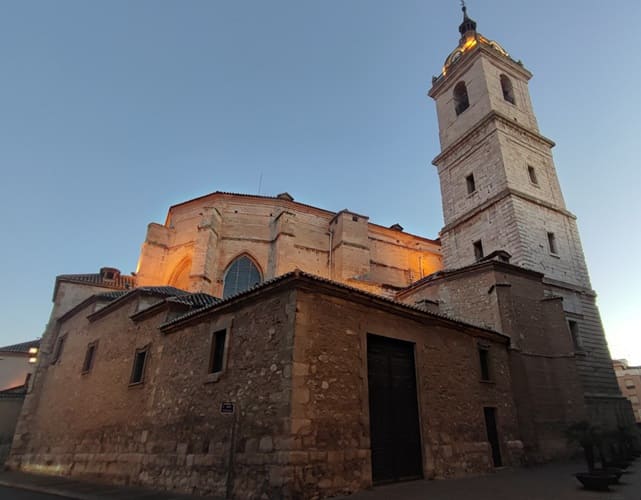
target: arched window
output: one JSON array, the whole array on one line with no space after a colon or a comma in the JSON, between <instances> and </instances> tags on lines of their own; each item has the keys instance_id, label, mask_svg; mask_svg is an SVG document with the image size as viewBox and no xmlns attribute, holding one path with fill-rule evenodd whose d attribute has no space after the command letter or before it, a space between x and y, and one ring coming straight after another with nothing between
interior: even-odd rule
<instances>
[{"instance_id":1,"label":"arched window","mask_svg":"<svg viewBox=\"0 0 641 500\"><path fill-rule=\"evenodd\" d=\"M455 109L457 116L459 115L469 107L469 102L468 95L465 83L462 81L457 83L454 89L453 93Z\"/></svg>"},{"instance_id":2,"label":"arched window","mask_svg":"<svg viewBox=\"0 0 641 500\"><path fill-rule=\"evenodd\" d=\"M500 81L503 95L504 99L512 104L515 104L515 100L512 82L507 76L502 74L500 77Z\"/></svg>"},{"instance_id":3,"label":"arched window","mask_svg":"<svg viewBox=\"0 0 641 500\"><path fill-rule=\"evenodd\" d=\"M248 256L244 255L235 259L228 268L225 274L223 293L223 299L246 290L258 284L262 281L262 277L258 268Z\"/></svg>"}]
</instances>

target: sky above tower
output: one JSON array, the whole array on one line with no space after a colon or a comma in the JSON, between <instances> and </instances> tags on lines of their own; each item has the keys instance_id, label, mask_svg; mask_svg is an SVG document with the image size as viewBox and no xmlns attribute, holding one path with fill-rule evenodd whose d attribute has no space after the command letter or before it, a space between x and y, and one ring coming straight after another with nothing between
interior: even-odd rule
<instances>
[{"instance_id":1,"label":"sky above tower","mask_svg":"<svg viewBox=\"0 0 641 500\"><path fill-rule=\"evenodd\" d=\"M153 0L96 2L57 0L5 2L0 13L0 169L0 207L5 218L0 249L6 286L0 287L0 345L40 337L49 316L54 276L65 273L91 273L106 265L133 272L148 222L163 222L169 205L216 190L274 195L286 190L301 202L336 211L347 207L384 226L398 222L409 232L435 238L443 223L437 174L430 161L440 152L435 106L426 94L445 59L458 42L462 16L458 2L351 0L303 2L295 0L177 1ZM481 34L496 41L535 74L529 87L542 134L556 141L555 161L568 208L575 213L612 355L641 365L641 334L636 317L641 307L637 258L641 244L639 227L641 175L641 101L636 96L641 67L634 20L641 15L641 2L588 0L517 2L506 0L468 1L466 5Z\"/></svg>"}]
</instances>

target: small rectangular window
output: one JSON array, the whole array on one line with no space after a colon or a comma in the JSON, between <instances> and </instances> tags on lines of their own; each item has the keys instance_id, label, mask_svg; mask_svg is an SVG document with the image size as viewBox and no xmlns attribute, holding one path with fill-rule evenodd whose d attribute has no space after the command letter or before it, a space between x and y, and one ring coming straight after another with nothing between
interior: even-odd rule
<instances>
[{"instance_id":1,"label":"small rectangular window","mask_svg":"<svg viewBox=\"0 0 641 500\"><path fill-rule=\"evenodd\" d=\"M481 381L490 381L489 356L489 350L484 347L479 347L478 350L480 363L481 373Z\"/></svg>"},{"instance_id":2,"label":"small rectangular window","mask_svg":"<svg viewBox=\"0 0 641 500\"><path fill-rule=\"evenodd\" d=\"M138 384L143 382L144 378L144 373L148 351L148 347L144 347L135 351L134 361L130 380L130 384Z\"/></svg>"},{"instance_id":3,"label":"small rectangular window","mask_svg":"<svg viewBox=\"0 0 641 500\"><path fill-rule=\"evenodd\" d=\"M221 372L224 367L224 356L227 330L221 330L214 333L212 337L210 356L209 367L208 373L214 373Z\"/></svg>"},{"instance_id":4,"label":"small rectangular window","mask_svg":"<svg viewBox=\"0 0 641 500\"><path fill-rule=\"evenodd\" d=\"M568 320L568 324L570 332L574 347L577 350L582 350L582 346L579 334L579 326L577 322L573 320Z\"/></svg>"},{"instance_id":5,"label":"small rectangular window","mask_svg":"<svg viewBox=\"0 0 641 500\"><path fill-rule=\"evenodd\" d=\"M625 387L628 388L635 388L635 385L633 380L631 379L625 379Z\"/></svg>"},{"instance_id":6,"label":"small rectangular window","mask_svg":"<svg viewBox=\"0 0 641 500\"><path fill-rule=\"evenodd\" d=\"M97 346L97 342L93 342L88 344L83 364L82 371L83 374L90 372L92 368L95 356Z\"/></svg>"},{"instance_id":7,"label":"small rectangular window","mask_svg":"<svg viewBox=\"0 0 641 500\"><path fill-rule=\"evenodd\" d=\"M62 335L57 339L52 360L52 364L57 362L60 358L63 351L66 335Z\"/></svg>"},{"instance_id":8,"label":"small rectangular window","mask_svg":"<svg viewBox=\"0 0 641 500\"><path fill-rule=\"evenodd\" d=\"M474 253L476 261L477 261L481 260L484 256L483 246L481 240L479 240L473 243Z\"/></svg>"},{"instance_id":9,"label":"small rectangular window","mask_svg":"<svg viewBox=\"0 0 641 500\"><path fill-rule=\"evenodd\" d=\"M557 244L556 241L555 234L552 232L548 232L547 235L548 242L549 248L549 252L552 254L558 254Z\"/></svg>"},{"instance_id":10,"label":"small rectangular window","mask_svg":"<svg viewBox=\"0 0 641 500\"><path fill-rule=\"evenodd\" d=\"M534 167L528 165L528 173L530 181L533 184L538 185L538 181Z\"/></svg>"},{"instance_id":11,"label":"small rectangular window","mask_svg":"<svg viewBox=\"0 0 641 500\"><path fill-rule=\"evenodd\" d=\"M470 194L474 192L476 190L474 177L472 173L466 177L466 179L467 193Z\"/></svg>"}]
</instances>

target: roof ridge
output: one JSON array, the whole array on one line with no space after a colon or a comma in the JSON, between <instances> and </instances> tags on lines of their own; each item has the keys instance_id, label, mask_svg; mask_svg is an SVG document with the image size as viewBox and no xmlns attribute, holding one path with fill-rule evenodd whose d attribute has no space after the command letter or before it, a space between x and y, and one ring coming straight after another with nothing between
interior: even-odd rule
<instances>
[{"instance_id":1,"label":"roof ridge","mask_svg":"<svg viewBox=\"0 0 641 500\"><path fill-rule=\"evenodd\" d=\"M422 307L386 297L309 273L296 268L296 269L282 275L272 278L243 291L223 299L216 303L193 310L185 314L159 325L161 329L166 328L225 304L263 288L292 277L303 277L315 281L332 285L345 290L373 298L393 305L398 306L444 320L487 331L504 336L504 334L489 327L471 323L464 320L443 314L427 311Z\"/></svg>"}]
</instances>

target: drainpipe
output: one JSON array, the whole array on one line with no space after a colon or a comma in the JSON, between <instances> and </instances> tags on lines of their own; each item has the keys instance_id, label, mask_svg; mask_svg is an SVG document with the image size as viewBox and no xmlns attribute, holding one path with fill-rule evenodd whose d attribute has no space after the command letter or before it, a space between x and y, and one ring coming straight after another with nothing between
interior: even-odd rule
<instances>
[{"instance_id":1,"label":"drainpipe","mask_svg":"<svg viewBox=\"0 0 641 500\"><path fill-rule=\"evenodd\" d=\"M329 279L333 278L332 268L333 246L333 230L330 229L328 233L329 235L329 257L328 268Z\"/></svg>"}]
</instances>

